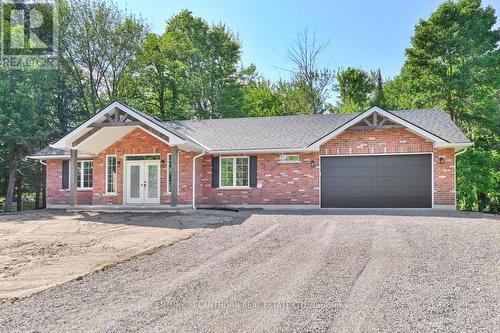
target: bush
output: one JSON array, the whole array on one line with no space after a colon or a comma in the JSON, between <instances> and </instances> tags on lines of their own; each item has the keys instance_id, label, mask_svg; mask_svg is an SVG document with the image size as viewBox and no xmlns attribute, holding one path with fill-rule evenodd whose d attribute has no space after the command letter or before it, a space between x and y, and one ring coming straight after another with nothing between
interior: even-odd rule
<instances>
[{"instance_id":1,"label":"bush","mask_svg":"<svg viewBox=\"0 0 500 333\"><path fill-rule=\"evenodd\" d=\"M459 210L478 211L497 213L500 211L500 155L494 150L489 151L478 148L471 148L457 157L457 206Z\"/></svg>"}]
</instances>

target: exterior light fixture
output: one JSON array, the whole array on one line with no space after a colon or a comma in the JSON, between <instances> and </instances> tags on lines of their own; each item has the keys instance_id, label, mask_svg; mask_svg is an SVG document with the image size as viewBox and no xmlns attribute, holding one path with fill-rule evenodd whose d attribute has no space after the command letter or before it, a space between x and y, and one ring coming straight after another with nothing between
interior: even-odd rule
<instances>
[{"instance_id":1,"label":"exterior light fixture","mask_svg":"<svg viewBox=\"0 0 500 333\"><path fill-rule=\"evenodd\" d=\"M311 167L314 168L315 166L315 161L313 158L310 162Z\"/></svg>"},{"instance_id":2,"label":"exterior light fixture","mask_svg":"<svg viewBox=\"0 0 500 333\"><path fill-rule=\"evenodd\" d=\"M439 159L439 163L442 163L440 164L444 163L445 158L442 156L440 156Z\"/></svg>"}]
</instances>

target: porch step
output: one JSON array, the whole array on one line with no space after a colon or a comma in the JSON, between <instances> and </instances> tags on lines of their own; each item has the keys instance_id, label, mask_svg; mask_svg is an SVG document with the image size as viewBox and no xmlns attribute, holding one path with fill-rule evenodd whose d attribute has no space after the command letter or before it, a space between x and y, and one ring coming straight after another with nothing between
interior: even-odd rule
<instances>
[{"instance_id":1,"label":"porch step","mask_svg":"<svg viewBox=\"0 0 500 333\"><path fill-rule=\"evenodd\" d=\"M78 205L80 206L71 207L67 206L62 208L69 212L84 212L93 211L91 212L116 213L149 213L172 212L179 213L191 211L194 209L189 205L178 205L177 207L173 207L166 205L146 205L142 206L126 205Z\"/></svg>"}]
</instances>

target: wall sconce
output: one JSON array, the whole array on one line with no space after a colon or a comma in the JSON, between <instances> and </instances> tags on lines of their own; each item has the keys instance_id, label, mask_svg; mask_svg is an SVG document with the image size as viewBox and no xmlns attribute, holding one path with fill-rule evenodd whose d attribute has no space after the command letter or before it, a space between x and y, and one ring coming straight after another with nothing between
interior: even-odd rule
<instances>
[{"instance_id":1,"label":"wall sconce","mask_svg":"<svg viewBox=\"0 0 500 333\"><path fill-rule=\"evenodd\" d=\"M439 163L442 163L440 164L444 163L445 158L442 156L440 156L439 159Z\"/></svg>"},{"instance_id":2,"label":"wall sconce","mask_svg":"<svg viewBox=\"0 0 500 333\"><path fill-rule=\"evenodd\" d=\"M165 160L161 160L161 164L164 165L165 164Z\"/></svg>"},{"instance_id":3,"label":"wall sconce","mask_svg":"<svg viewBox=\"0 0 500 333\"><path fill-rule=\"evenodd\" d=\"M119 158L117 161L117 165L119 168L121 164L121 160Z\"/></svg>"},{"instance_id":4,"label":"wall sconce","mask_svg":"<svg viewBox=\"0 0 500 333\"><path fill-rule=\"evenodd\" d=\"M311 167L314 168L315 168L315 160L312 159L310 162Z\"/></svg>"}]
</instances>

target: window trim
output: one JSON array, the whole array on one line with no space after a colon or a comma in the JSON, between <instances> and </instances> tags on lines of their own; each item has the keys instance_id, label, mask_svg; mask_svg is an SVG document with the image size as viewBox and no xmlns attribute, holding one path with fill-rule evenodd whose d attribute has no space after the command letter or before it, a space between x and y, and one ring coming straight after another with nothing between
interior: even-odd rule
<instances>
[{"instance_id":1,"label":"window trim","mask_svg":"<svg viewBox=\"0 0 500 333\"><path fill-rule=\"evenodd\" d=\"M77 163L77 167L78 169L78 164L81 164L80 169L80 183L77 184L77 190L85 191L92 190L93 190L93 176L94 172L93 160L78 160ZM84 169L83 165L85 162L89 162L92 163L92 187L85 187L81 186L84 184ZM77 177L77 181L78 183L78 179Z\"/></svg>"},{"instance_id":2,"label":"window trim","mask_svg":"<svg viewBox=\"0 0 500 333\"><path fill-rule=\"evenodd\" d=\"M105 194L108 195L115 195L117 194L117 190L118 184L117 185L118 175L118 159L116 154L112 154L110 155L106 155L105 172ZM108 192L108 188L109 182L108 184L109 177L109 173L108 175L109 169L109 164L108 166L109 161L109 157L114 157L115 159L116 177L114 186L116 191L112 192Z\"/></svg>"},{"instance_id":3,"label":"window trim","mask_svg":"<svg viewBox=\"0 0 500 333\"><path fill-rule=\"evenodd\" d=\"M167 189L167 195L171 195L172 193L173 192L169 191L170 184L169 177L170 170L169 163L172 153L167 153L167 162L166 160L167 175L166 180L167 186L166 191ZM180 154L178 154L177 165L178 172L177 173L177 194L179 194L180 184Z\"/></svg>"},{"instance_id":4,"label":"window trim","mask_svg":"<svg viewBox=\"0 0 500 333\"><path fill-rule=\"evenodd\" d=\"M278 164L297 164L301 163L300 156L300 154L281 154L278 160ZM297 156L298 158L298 160L293 161L295 160L290 161L284 160L285 157L289 157L287 156Z\"/></svg>"},{"instance_id":5,"label":"window trim","mask_svg":"<svg viewBox=\"0 0 500 333\"><path fill-rule=\"evenodd\" d=\"M248 156L219 156L219 188L222 189L250 189L250 157ZM236 162L238 158L243 158L247 160L247 170L248 178L247 176L248 181L248 185L244 186L236 186L236 176L237 172L236 167ZM231 186L223 186L222 183L222 159L232 159L233 161L233 185Z\"/></svg>"}]
</instances>

